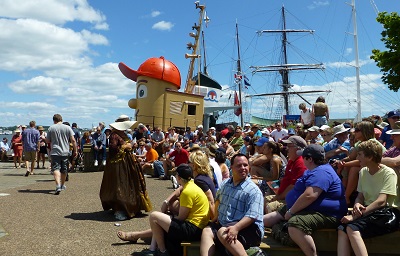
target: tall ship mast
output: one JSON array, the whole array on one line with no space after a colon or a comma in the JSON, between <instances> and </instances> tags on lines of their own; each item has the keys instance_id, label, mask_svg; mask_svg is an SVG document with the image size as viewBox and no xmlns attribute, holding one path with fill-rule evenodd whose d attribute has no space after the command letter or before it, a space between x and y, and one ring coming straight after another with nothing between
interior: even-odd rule
<instances>
[{"instance_id":1,"label":"tall ship mast","mask_svg":"<svg viewBox=\"0 0 400 256\"><path fill-rule=\"evenodd\" d=\"M252 97L271 96L278 95L282 96L283 100L283 114L290 115L290 103L289 96L294 94L297 95L310 105L312 104L306 100L301 94L311 93L326 92L331 92L326 90L319 90L305 91L297 92L292 90L293 85L290 83L289 74L291 71L300 70L309 70L318 69L322 70L326 67L321 63L313 64L289 64L287 51L288 37L289 33L314 33L314 30L296 29L287 29L286 25L285 10L283 5L281 10L282 20L282 28L277 30L261 30L256 32L260 35L267 33L280 33L282 38L281 43L281 47L282 63L273 65L259 66L250 66L253 74L261 72L277 72L281 75L282 83L279 85L283 88L281 92L260 94L249 95L245 97Z\"/></svg>"}]
</instances>

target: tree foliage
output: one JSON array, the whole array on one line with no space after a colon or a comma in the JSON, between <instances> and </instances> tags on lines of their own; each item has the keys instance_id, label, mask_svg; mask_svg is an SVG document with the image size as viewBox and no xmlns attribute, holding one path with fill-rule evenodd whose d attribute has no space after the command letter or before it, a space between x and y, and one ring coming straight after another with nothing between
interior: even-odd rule
<instances>
[{"instance_id":1,"label":"tree foliage","mask_svg":"<svg viewBox=\"0 0 400 256\"><path fill-rule=\"evenodd\" d=\"M400 17L397 12L393 12L389 14L386 12L382 12L378 14L377 21L382 24L384 29L381 34L382 36L381 41L383 41L387 50L381 51L377 49L373 49L371 58L377 63L377 65L383 73L382 77L382 81L388 86L390 90L397 92L400 87Z\"/></svg>"}]
</instances>

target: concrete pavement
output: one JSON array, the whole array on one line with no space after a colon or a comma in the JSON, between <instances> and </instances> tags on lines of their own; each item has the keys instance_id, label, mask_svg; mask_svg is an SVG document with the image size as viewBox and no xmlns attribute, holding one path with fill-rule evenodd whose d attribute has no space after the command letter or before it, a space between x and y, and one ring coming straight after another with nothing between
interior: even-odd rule
<instances>
[{"instance_id":1,"label":"concrete pavement","mask_svg":"<svg viewBox=\"0 0 400 256\"><path fill-rule=\"evenodd\" d=\"M11 162L0 162L0 255L130 255L149 246L139 239L138 244L132 244L120 241L116 235L116 231L121 230L127 231L149 229L148 213L143 216L125 221L116 221L110 211L103 211L99 197L99 191L103 172L79 173L70 173L70 181L66 183L67 189L58 196L54 195L55 184L48 168L35 170L36 174L24 178L25 169L14 169ZM171 182L167 180L159 180L151 178L146 178L148 192L153 205L153 210L159 210L164 199L173 191ZM114 225L120 223L120 228Z\"/></svg>"}]
</instances>

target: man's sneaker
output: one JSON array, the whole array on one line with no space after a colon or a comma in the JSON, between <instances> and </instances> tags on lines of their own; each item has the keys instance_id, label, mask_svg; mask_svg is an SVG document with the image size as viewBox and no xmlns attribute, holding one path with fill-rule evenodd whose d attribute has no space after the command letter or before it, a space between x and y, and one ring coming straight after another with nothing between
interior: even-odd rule
<instances>
[{"instance_id":1,"label":"man's sneaker","mask_svg":"<svg viewBox=\"0 0 400 256\"><path fill-rule=\"evenodd\" d=\"M102 163L103 166L107 165L106 164L106 160L103 160Z\"/></svg>"},{"instance_id":2,"label":"man's sneaker","mask_svg":"<svg viewBox=\"0 0 400 256\"><path fill-rule=\"evenodd\" d=\"M179 186L179 185L175 177L172 175L171 178L172 183L173 185L172 184L173 189L177 189Z\"/></svg>"},{"instance_id":3,"label":"man's sneaker","mask_svg":"<svg viewBox=\"0 0 400 256\"><path fill-rule=\"evenodd\" d=\"M59 195L62 190L60 186L57 186L55 191L55 195Z\"/></svg>"},{"instance_id":4,"label":"man's sneaker","mask_svg":"<svg viewBox=\"0 0 400 256\"><path fill-rule=\"evenodd\" d=\"M160 175L159 178L161 180L165 179L165 176L164 175Z\"/></svg>"},{"instance_id":5,"label":"man's sneaker","mask_svg":"<svg viewBox=\"0 0 400 256\"><path fill-rule=\"evenodd\" d=\"M66 190L66 186L64 185L62 185L61 188L61 190Z\"/></svg>"},{"instance_id":6,"label":"man's sneaker","mask_svg":"<svg viewBox=\"0 0 400 256\"><path fill-rule=\"evenodd\" d=\"M98 161L96 159L94 162L94 166L98 166Z\"/></svg>"}]
</instances>

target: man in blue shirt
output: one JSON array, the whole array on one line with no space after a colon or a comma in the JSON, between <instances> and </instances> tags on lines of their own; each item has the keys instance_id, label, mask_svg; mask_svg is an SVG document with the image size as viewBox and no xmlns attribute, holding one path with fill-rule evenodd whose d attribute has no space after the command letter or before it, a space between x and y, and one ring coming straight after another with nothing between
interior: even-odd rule
<instances>
[{"instance_id":1,"label":"man in blue shirt","mask_svg":"<svg viewBox=\"0 0 400 256\"><path fill-rule=\"evenodd\" d=\"M34 172L34 168L38 151L40 147L39 142L40 133L39 132L35 127L36 127L36 122L34 121L30 121L29 126L29 128L25 129L22 135L23 148L25 160L27 171L25 175L26 176L28 176Z\"/></svg>"},{"instance_id":2,"label":"man in blue shirt","mask_svg":"<svg viewBox=\"0 0 400 256\"><path fill-rule=\"evenodd\" d=\"M329 160L334 159L342 159L346 157L347 155L346 153L350 150L351 146L348 137L348 132L351 128L346 128L341 124L334 127L333 128L333 133L332 137L334 137L334 139L333 139L324 145L324 151L326 152L325 157L325 158ZM325 132L327 131L322 131Z\"/></svg>"},{"instance_id":3,"label":"man in blue shirt","mask_svg":"<svg viewBox=\"0 0 400 256\"><path fill-rule=\"evenodd\" d=\"M390 134L387 134L387 130L388 131L392 130L392 127L396 127L395 124L396 121L399 121L400 116L400 112L397 111L397 110L393 110L387 113L387 119L389 123L389 125L385 126L383 130L379 139L380 142L384 145L386 149L388 149L393 145L393 141Z\"/></svg>"},{"instance_id":4,"label":"man in blue shirt","mask_svg":"<svg viewBox=\"0 0 400 256\"><path fill-rule=\"evenodd\" d=\"M232 177L224 181L217 193L215 205L217 212L213 222L203 230L200 248L200 255L214 255L215 248L219 249L225 249L233 255L247 255L245 250L250 248L259 246L264 233L263 220L263 196L260 190L249 176L249 163L247 157L242 154L236 154L231 159ZM224 254L224 250L220 251Z\"/></svg>"}]
</instances>

